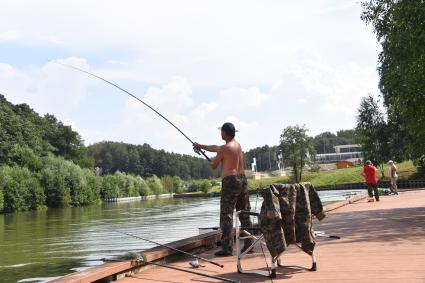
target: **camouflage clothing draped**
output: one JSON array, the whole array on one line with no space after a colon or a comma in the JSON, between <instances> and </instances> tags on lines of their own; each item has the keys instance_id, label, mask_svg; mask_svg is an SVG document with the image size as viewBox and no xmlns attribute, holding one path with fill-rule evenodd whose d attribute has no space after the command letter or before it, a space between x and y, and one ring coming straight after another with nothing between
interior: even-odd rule
<instances>
[{"instance_id":1,"label":"camouflage clothing draped","mask_svg":"<svg viewBox=\"0 0 425 283\"><path fill-rule=\"evenodd\" d=\"M262 204L259 219L261 231L264 236L268 249L273 258L279 255L286 249L286 243L284 233L282 227L282 220L280 206L278 197L280 193L272 187L261 190L261 194L264 200Z\"/></svg>"},{"instance_id":2,"label":"camouflage clothing draped","mask_svg":"<svg viewBox=\"0 0 425 283\"><path fill-rule=\"evenodd\" d=\"M300 243L302 248L306 253L312 255L316 242L312 225L312 219L314 215L318 220L322 220L325 216L322 204L318 195L312 184L308 183L303 183L299 184L272 184L270 188L262 189L262 194L264 199L263 206L268 208L260 211L260 225L268 247L272 256L282 249L285 251L286 245ZM280 220L281 227L277 227L276 222L277 216L270 222L266 215L272 206L275 210L277 205L279 205L280 215ZM283 227L283 239L279 236ZM278 230L272 230L272 226L276 228ZM274 199L276 196L278 203Z\"/></svg>"}]
</instances>

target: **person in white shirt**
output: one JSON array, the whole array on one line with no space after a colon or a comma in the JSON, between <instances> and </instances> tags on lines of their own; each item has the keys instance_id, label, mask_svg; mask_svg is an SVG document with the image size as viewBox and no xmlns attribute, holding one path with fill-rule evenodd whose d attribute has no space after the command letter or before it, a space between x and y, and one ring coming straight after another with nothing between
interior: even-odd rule
<instances>
[{"instance_id":1,"label":"person in white shirt","mask_svg":"<svg viewBox=\"0 0 425 283\"><path fill-rule=\"evenodd\" d=\"M391 186L390 188L392 193L397 194L398 196L397 181L398 176L397 173L397 168L393 161L391 160L388 162L390 166L389 167L388 175L389 175L391 182Z\"/></svg>"}]
</instances>

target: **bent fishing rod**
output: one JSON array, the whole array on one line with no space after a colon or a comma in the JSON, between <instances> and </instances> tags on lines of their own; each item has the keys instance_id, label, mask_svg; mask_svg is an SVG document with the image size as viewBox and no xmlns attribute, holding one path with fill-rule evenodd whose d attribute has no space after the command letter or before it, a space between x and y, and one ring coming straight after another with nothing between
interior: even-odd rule
<instances>
[{"instance_id":1,"label":"bent fishing rod","mask_svg":"<svg viewBox=\"0 0 425 283\"><path fill-rule=\"evenodd\" d=\"M76 70L87 74L103 81L111 85L132 97L143 104L162 118L166 121L185 137L193 146L194 142L179 128L166 117L150 105L136 96L130 92L124 89L118 85L110 81L95 74L80 68L70 65L57 61L51 61L62 66ZM195 148L195 152L199 155L202 154L208 161L212 161L210 159L202 149L199 149Z\"/></svg>"},{"instance_id":2,"label":"bent fishing rod","mask_svg":"<svg viewBox=\"0 0 425 283\"><path fill-rule=\"evenodd\" d=\"M162 246L175 251L192 257L212 264L218 266L222 268L225 266L221 264L211 260L192 254L187 252L170 246L165 244L161 244L152 240L151 240L134 235L126 232L116 230L114 231L134 238L138 239L155 244L156 245Z\"/></svg>"}]
</instances>

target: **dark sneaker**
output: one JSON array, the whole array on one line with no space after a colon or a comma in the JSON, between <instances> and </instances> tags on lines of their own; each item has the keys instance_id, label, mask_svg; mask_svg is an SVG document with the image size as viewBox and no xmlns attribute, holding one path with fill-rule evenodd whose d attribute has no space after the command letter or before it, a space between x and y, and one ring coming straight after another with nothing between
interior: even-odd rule
<instances>
[{"instance_id":1,"label":"dark sneaker","mask_svg":"<svg viewBox=\"0 0 425 283\"><path fill-rule=\"evenodd\" d=\"M214 255L218 257L223 257L232 256L232 253L227 252L222 250L218 251L214 254Z\"/></svg>"}]
</instances>

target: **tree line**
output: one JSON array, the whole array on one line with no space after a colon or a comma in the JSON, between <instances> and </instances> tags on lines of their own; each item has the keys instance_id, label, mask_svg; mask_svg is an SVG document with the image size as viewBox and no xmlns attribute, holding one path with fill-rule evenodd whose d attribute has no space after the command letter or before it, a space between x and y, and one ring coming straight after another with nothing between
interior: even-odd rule
<instances>
[{"instance_id":1,"label":"tree line","mask_svg":"<svg viewBox=\"0 0 425 283\"><path fill-rule=\"evenodd\" d=\"M100 202L102 199L190 191L207 191L215 185L215 180L192 181L191 179L216 177L218 173L211 170L207 161L200 158L166 152L162 150L156 150L145 144L140 146L111 142L103 142L86 147L80 135L70 127L57 120L53 115L40 116L26 104L13 104L0 94L0 213L53 207L86 205ZM105 173L97 177L93 169L96 165L102 167Z\"/></svg>"},{"instance_id":2,"label":"tree line","mask_svg":"<svg viewBox=\"0 0 425 283\"><path fill-rule=\"evenodd\" d=\"M204 159L182 154L170 153L163 150L158 150L154 149L147 144L140 145L136 145L119 142L105 141L88 146L87 150L90 157L95 160L95 166L102 168L103 172L107 174L113 173L119 171L138 175L143 177L147 177L155 175L160 177L165 176L177 176L183 179L196 179L218 177L218 171L213 171L210 167L209 163Z\"/></svg>"},{"instance_id":3,"label":"tree line","mask_svg":"<svg viewBox=\"0 0 425 283\"><path fill-rule=\"evenodd\" d=\"M282 166L289 166L289 157L290 153L284 154L283 153L281 145L270 146L267 145L255 148L245 152L245 168L250 169L254 156L256 159L257 171L273 171L278 169L279 154L282 154ZM335 152L334 146L340 145L353 144L359 142L355 128L348 130L341 130L336 132L336 134L329 132L329 131L321 133L311 138L312 146L314 149L314 154L333 153ZM301 130L302 126L297 125L292 127L298 127L297 131ZM307 129L305 133L306 135Z\"/></svg>"}]
</instances>

